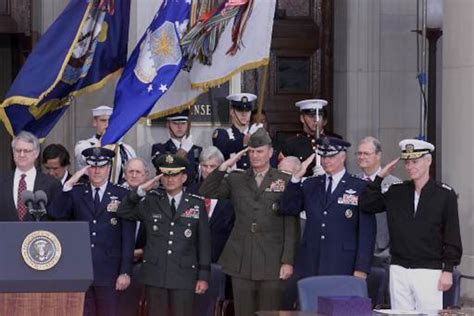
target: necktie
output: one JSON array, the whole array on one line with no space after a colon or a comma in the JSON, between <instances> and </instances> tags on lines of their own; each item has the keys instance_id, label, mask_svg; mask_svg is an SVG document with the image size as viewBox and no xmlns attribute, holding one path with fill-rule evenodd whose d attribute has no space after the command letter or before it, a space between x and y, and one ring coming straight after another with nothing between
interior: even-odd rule
<instances>
[{"instance_id":1,"label":"necktie","mask_svg":"<svg viewBox=\"0 0 474 316\"><path fill-rule=\"evenodd\" d=\"M328 185L326 191L326 199L325 197L326 202L326 204L329 200L331 196L332 192L332 180L333 180L332 176L329 176L328 178L329 182L328 180Z\"/></svg>"},{"instance_id":2,"label":"necktie","mask_svg":"<svg viewBox=\"0 0 474 316\"><path fill-rule=\"evenodd\" d=\"M94 212L97 214L99 212L100 206L100 196L99 194L100 188L95 188L94 203Z\"/></svg>"},{"instance_id":3,"label":"necktie","mask_svg":"<svg viewBox=\"0 0 474 316\"><path fill-rule=\"evenodd\" d=\"M208 214L210 213L211 209L211 200L210 198L206 198L204 199L205 205L205 207Z\"/></svg>"},{"instance_id":4,"label":"necktie","mask_svg":"<svg viewBox=\"0 0 474 316\"><path fill-rule=\"evenodd\" d=\"M172 217L174 218L176 214L176 210L175 199L173 198L172 197L170 206Z\"/></svg>"},{"instance_id":5,"label":"necktie","mask_svg":"<svg viewBox=\"0 0 474 316\"><path fill-rule=\"evenodd\" d=\"M263 179L264 178L262 173L257 173L257 176L256 174L255 178L257 185L257 187L260 187L261 183L262 183Z\"/></svg>"},{"instance_id":6,"label":"necktie","mask_svg":"<svg viewBox=\"0 0 474 316\"><path fill-rule=\"evenodd\" d=\"M25 179L26 175L27 174L22 174L19 183L18 187L17 202L17 208L18 216L21 221L23 221L26 214L27 214L27 210L26 206L22 200L22 194L27 188Z\"/></svg>"}]
</instances>

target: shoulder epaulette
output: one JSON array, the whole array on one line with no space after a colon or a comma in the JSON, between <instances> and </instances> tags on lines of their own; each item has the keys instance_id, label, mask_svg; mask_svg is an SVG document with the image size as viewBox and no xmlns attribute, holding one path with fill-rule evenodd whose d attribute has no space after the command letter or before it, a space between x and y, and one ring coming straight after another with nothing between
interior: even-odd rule
<instances>
[{"instance_id":1,"label":"shoulder epaulette","mask_svg":"<svg viewBox=\"0 0 474 316\"><path fill-rule=\"evenodd\" d=\"M441 182L436 182L437 185L447 190L452 191L453 189L453 188L446 184Z\"/></svg>"},{"instance_id":2,"label":"shoulder epaulette","mask_svg":"<svg viewBox=\"0 0 474 316\"><path fill-rule=\"evenodd\" d=\"M187 194L191 197L192 197L202 200L204 200L204 197L200 195L189 193Z\"/></svg>"},{"instance_id":3,"label":"shoulder epaulette","mask_svg":"<svg viewBox=\"0 0 474 316\"><path fill-rule=\"evenodd\" d=\"M122 184L115 184L116 186L127 190L130 190L130 187L128 186L126 186Z\"/></svg>"},{"instance_id":4,"label":"shoulder epaulette","mask_svg":"<svg viewBox=\"0 0 474 316\"><path fill-rule=\"evenodd\" d=\"M161 198L162 197L164 196L163 192L155 189L153 189L147 192L150 194L152 194L157 196Z\"/></svg>"}]
</instances>

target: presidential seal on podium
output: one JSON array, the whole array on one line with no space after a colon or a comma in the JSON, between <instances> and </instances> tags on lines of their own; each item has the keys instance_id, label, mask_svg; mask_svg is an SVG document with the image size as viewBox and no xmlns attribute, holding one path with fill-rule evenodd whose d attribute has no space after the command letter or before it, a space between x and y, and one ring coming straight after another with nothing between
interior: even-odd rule
<instances>
[{"instance_id":1,"label":"presidential seal on podium","mask_svg":"<svg viewBox=\"0 0 474 316\"><path fill-rule=\"evenodd\" d=\"M41 271L47 270L55 266L60 261L62 250L61 245L57 237L51 232L43 230L39 230L31 233L26 236L22 244L21 251L24 262L33 269Z\"/></svg>"}]
</instances>

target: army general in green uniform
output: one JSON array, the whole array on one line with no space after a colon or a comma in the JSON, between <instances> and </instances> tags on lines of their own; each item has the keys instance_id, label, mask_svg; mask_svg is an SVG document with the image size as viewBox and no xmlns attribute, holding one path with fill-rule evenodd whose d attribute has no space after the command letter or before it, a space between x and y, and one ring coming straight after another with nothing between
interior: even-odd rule
<instances>
[{"instance_id":1,"label":"army general in green uniform","mask_svg":"<svg viewBox=\"0 0 474 316\"><path fill-rule=\"evenodd\" d=\"M194 294L202 294L207 290L210 271L211 248L210 233L207 214L203 199L183 191L183 185L187 178L186 172L187 162L184 158L169 154L159 157L154 163L161 174L138 187L137 191L130 192L122 202L117 212L119 216L132 220L141 220L146 229L146 242L143 262L141 270L141 280L146 286L146 293L148 305L148 315L185 316L192 315ZM163 184L164 191L155 190L158 180Z\"/></svg>"},{"instance_id":2,"label":"army general in green uniform","mask_svg":"<svg viewBox=\"0 0 474 316\"><path fill-rule=\"evenodd\" d=\"M260 129L251 136L247 148L228 160L206 178L199 191L204 197L231 199L235 212L235 224L221 256L219 262L223 267L223 271L231 276L233 289L235 314L241 316L254 315L257 310L278 310L280 305L283 282L293 274L293 264L296 245L298 241L298 223L296 217L281 217L277 215L280 197L286 186L289 176L271 167L269 162L273 152L270 137L264 129ZM245 171L226 172L238 161L245 151L248 151L251 168Z\"/></svg>"}]
</instances>

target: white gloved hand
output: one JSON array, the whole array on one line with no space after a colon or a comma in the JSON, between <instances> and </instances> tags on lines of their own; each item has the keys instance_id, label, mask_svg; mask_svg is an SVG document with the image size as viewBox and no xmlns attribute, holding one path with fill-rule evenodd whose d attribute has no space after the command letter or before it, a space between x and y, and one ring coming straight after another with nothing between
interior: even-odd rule
<instances>
[{"instance_id":1,"label":"white gloved hand","mask_svg":"<svg viewBox=\"0 0 474 316\"><path fill-rule=\"evenodd\" d=\"M180 149L182 149L186 151L187 152L189 152L193 146L193 144L192 135L187 136L189 137L184 137L181 142L181 145Z\"/></svg>"},{"instance_id":2,"label":"white gloved hand","mask_svg":"<svg viewBox=\"0 0 474 316\"><path fill-rule=\"evenodd\" d=\"M255 133L259 128L263 128L263 124L261 123L253 123L250 128L249 130L249 134L251 135Z\"/></svg>"},{"instance_id":3,"label":"white gloved hand","mask_svg":"<svg viewBox=\"0 0 474 316\"><path fill-rule=\"evenodd\" d=\"M313 175L316 176L324 175L325 173L325 172L322 166L315 165L313 168Z\"/></svg>"}]
</instances>

